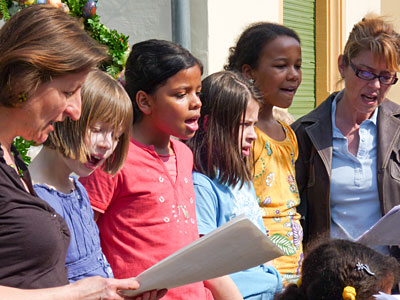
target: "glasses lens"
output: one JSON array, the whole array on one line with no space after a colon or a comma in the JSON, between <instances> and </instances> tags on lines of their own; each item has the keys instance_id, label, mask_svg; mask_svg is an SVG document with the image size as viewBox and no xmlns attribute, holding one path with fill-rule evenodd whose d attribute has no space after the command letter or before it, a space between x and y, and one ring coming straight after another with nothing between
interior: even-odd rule
<instances>
[{"instance_id":1,"label":"glasses lens","mask_svg":"<svg viewBox=\"0 0 400 300\"><path fill-rule=\"evenodd\" d=\"M381 82L381 83L386 84L392 84L394 80L395 77L391 76L380 76L379 78Z\"/></svg>"},{"instance_id":2,"label":"glasses lens","mask_svg":"<svg viewBox=\"0 0 400 300\"><path fill-rule=\"evenodd\" d=\"M359 78L366 80L371 80L377 77L374 74L367 71L365 71L359 70L358 75Z\"/></svg>"}]
</instances>

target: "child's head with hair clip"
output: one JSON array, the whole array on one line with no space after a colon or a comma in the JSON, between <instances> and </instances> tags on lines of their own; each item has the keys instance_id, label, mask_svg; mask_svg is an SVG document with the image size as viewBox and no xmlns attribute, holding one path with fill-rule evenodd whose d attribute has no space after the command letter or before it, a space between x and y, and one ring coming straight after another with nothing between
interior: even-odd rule
<instances>
[{"instance_id":1,"label":"child's head with hair clip","mask_svg":"<svg viewBox=\"0 0 400 300\"><path fill-rule=\"evenodd\" d=\"M194 170L204 174L212 179L218 177L222 184L234 185L251 181L251 172L246 160L249 155L252 144L256 137L254 129L259 109L262 102L262 97L248 81L241 74L228 71L223 71L208 76L202 82L202 92L200 97L202 102L201 115L199 122L200 127L193 138L186 143L192 149L194 156Z\"/></svg>"},{"instance_id":2,"label":"child's head with hair clip","mask_svg":"<svg viewBox=\"0 0 400 300\"><path fill-rule=\"evenodd\" d=\"M394 283L398 282L399 276L399 265L396 259L392 257L384 255L368 247L358 243L346 240L333 239L333 240L319 242L309 250L303 262L301 282L297 286L293 284L287 287L284 292L276 297L277 300L303 300L319 300L323 299L336 300L372 300L374 295L379 293L379 291L390 294Z\"/></svg>"},{"instance_id":3,"label":"child's head with hair clip","mask_svg":"<svg viewBox=\"0 0 400 300\"><path fill-rule=\"evenodd\" d=\"M81 90L82 104L82 112L79 121L74 121L68 118L61 122L54 124L54 131L50 133L48 138L43 146L58 150L65 158L77 161L73 171L80 176L86 176L93 172L97 167L102 166L102 169L108 173L115 174L122 166L125 160L129 145L130 129L133 122L132 104L125 90L116 80L106 73L99 70L95 70L90 72ZM71 160L70 164L75 164Z\"/></svg>"}]
</instances>

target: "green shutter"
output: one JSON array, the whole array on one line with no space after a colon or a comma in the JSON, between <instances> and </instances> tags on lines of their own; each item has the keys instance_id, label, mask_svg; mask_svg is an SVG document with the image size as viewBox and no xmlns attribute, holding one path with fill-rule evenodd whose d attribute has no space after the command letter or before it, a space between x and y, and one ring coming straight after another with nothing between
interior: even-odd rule
<instances>
[{"instance_id":1,"label":"green shutter","mask_svg":"<svg viewBox=\"0 0 400 300\"><path fill-rule=\"evenodd\" d=\"M283 15L284 25L296 31L301 40L302 56L302 82L294 98L293 103L289 109L289 111L294 117L296 119L304 115L310 111L315 107L315 35L315 0L283 0Z\"/></svg>"}]
</instances>

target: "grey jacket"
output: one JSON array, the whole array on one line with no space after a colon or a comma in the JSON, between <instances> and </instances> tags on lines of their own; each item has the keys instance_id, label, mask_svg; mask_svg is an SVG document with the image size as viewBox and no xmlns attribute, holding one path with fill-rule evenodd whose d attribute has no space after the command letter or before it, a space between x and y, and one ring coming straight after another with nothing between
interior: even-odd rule
<instances>
[{"instance_id":1,"label":"grey jacket","mask_svg":"<svg viewBox=\"0 0 400 300\"><path fill-rule=\"evenodd\" d=\"M332 101L337 93L333 93L321 105L295 122L292 127L297 136L299 148L299 157L296 163L296 178L302 203L299 211L303 214L304 244L320 234L328 234L330 230L330 181L332 162L332 132L331 113ZM382 214L386 214L393 206L400 204L400 106L386 98L381 105L378 112L378 122L377 178ZM397 247L391 251L398 251Z\"/></svg>"}]
</instances>

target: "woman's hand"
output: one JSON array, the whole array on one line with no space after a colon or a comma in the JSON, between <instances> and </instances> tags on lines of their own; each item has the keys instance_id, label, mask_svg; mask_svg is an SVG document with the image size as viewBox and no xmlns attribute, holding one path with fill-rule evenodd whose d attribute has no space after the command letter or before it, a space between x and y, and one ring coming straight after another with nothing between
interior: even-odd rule
<instances>
[{"instance_id":1,"label":"woman's hand","mask_svg":"<svg viewBox=\"0 0 400 300\"><path fill-rule=\"evenodd\" d=\"M75 292L75 297L72 299L81 300L123 300L124 298L118 294L118 290L128 290L126 289L134 290L139 288L139 284L137 280L133 278L125 279L104 278L97 276L83 279L71 284L71 288L73 288Z\"/></svg>"},{"instance_id":2,"label":"woman's hand","mask_svg":"<svg viewBox=\"0 0 400 300\"><path fill-rule=\"evenodd\" d=\"M4 299L23 300L27 299L34 300L125 300L157 300L161 298L166 294L167 290L152 291L146 292L140 295L128 298L125 298L119 294L119 290L129 289L134 290L139 288L139 284L137 280L133 278L125 279L101 278L103 277L96 276L83 279L71 284L66 285L59 287L43 289L22 289L0 286L0 299Z\"/></svg>"},{"instance_id":3,"label":"woman's hand","mask_svg":"<svg viewBox=\"0 0 400 300\"><path fill-rule=\"evenodd\" d=\"M72 299L81 300L121 300L125 299L134 300L157 300L161 298L165 295L167 291L165 290L155 291L157 290L146 292L137 296L124 298L118 291L121 290L135 290L139 288L139 282L134 278L123 279L105 278L97 276L83 279L71 284L71 288L74 288L76 292L76 296Z\"/></svg>"}]
</instances>

